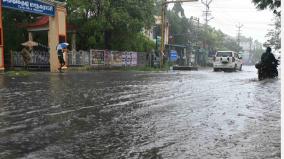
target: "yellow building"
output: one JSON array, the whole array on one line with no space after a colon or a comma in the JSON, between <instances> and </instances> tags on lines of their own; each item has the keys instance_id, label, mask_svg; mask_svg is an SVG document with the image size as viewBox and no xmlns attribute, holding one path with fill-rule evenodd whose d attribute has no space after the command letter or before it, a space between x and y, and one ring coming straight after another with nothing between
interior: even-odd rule
<instances>
[{"instance_id":1,"label":"yellow building","mask_svg":"<svg viewBox=\"0 0 284 159\"><path fill-rule=\"evenodd\" d=\"M156 37L154 37L155 31L155 27L158 27L156 26L161 27L161 16L154 16L155 20L155 26L154 25L151 29L147 30L144 30L144 35L148 37L150 39L154 41L156 40ZM165 38L164 44L166 44L164 45L169 44L169 24L167 20L166 23L165 27L165 31L164 40Z\"/></svg>"}]
</instances>

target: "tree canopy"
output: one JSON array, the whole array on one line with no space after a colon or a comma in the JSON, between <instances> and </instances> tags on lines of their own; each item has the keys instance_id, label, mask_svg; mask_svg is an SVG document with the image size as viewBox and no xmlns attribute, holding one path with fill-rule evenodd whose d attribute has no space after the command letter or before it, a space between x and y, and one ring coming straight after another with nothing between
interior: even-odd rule
<instances>
[{"instance_id":1,"label":"tree canopy","mask_svg":"<svg viewBox=\"0 0 284 159\"><path fill-rule=\"evenodd\" d=\"M253 2L256 6L258 8L262 10L269 8L269 9L273 10L273 12L279 16L282 15L279 13L281 13L279 9L281 8L281 0L252 0Z\"/></svg>"},{"instance_id":2,"label":"tree canopy","mask_svg":"<svg viewBox=\"0 0 284 159\"><path fill-rule=\"evenodd\" d=\"M77 43L78 49L88 49L92 48L101 49L123 50L134 51L148 51L154 47L154 43L148 39L142 34L143 30L151 27L154 23L154 19L153 14L155 5L154 4L154 0L56 0L62 2L66 2L67 6L68 22L67 23L75 26L77 34ZM19 49L21 43L28 39L27 32L22 28L18 28L12 27L25 23L33 23L39 15L31 14L14 10L4 9L3 12L3 23L5 31L4 39L6 51L13 47L13 49ZM42 40L47 41L46 34Z\"/></svg>"},{"instance_id":3,"label":"tree canopy","mask_svg":"<svg viewBox=\"0 0 284 159\"><path fill-rule=\"evenodd\" d=\"M281 23L280 16L279 18L278 16L274 18L274 24L272 25L273 27L274 28L270 29L266 36L268 39L265 43L264 45L272 47L276 50L282 49L281 48Z\"/></svg>"},{"instance_id":4,"label":"tree canopy","mask_svg":"<svg viewBox=\"0 0 284 159\"><path fill-rule=\"evenodd\" d=\"M180 3L176 3L173 8L173 9L168 11L167 13L167 17L169 21L170 25L170 34L171 38L169 42L177 44L189 45L193 47L197 47L204 48L207 50L232 50L236 51L240 50L240 48L237 43L237 41L233 38L225 34L220 30L216 30L216 29L209 26L206 26L200 23L199 23L197 19L192 17L188 18L184 16L184 11Z\"/></svg>"},{"instance_id":5,"label":"tree canopy","mask_svg":"<svg viewBox=\"0 0 284 159\"><path fill-rule=\"evenodd\" d=\"M127 50L144 51L149 48L141 47L146 43L150 43L141 33L144 28L150 28L154 23L154 19L153 15L154 9L154 1L152 0L106 0L68 0L67 3L69 16L68 17L68 21L73 24L79 26L79 48L88 48L92 47L95 48L108 49Z\"/></svg>"},{"instance_id":6,"label":"tree canopy","mask_svg":"<svg viewBox=\"0 0 284 159\"><path fill-rule=\"evenodd\" d=\"M144 29L149 29L154 27L154 15L160 15L160 6L161 0L79 0L57 0L59 1L67 3L68 23L77 27L77 43L78 49L88 49L92 48L101 49L143 51L148 51L154 48L154 43L150 40L142 33ZM184 11L181 3L176 3L172 10L167 11L167 18L170 24L170 42L177 44L188 44L210 49L223 49L238 50L239 48L235 39L228 36L216 29L209 26L205 28L205 26L199 23L195 19L185 17ZM3 22L5 33L10 33L4 35L6 51L27 40L27 32L20 28L11 27L23 23L34 22L39 15L37 15L4 9L3 14ZM279 4L275 2L275 7Z\"/></svg>"},{"instance_id":7,"label":"tree canopy","mask_svg":"<svg viewBox=\"0 0 284 159\"><path fill-rule=\"evenodd\" d=\"M275 50L279 50L281 47L281 19L280 21L281 14L281 10L280 12L281 6L281 0L252 0L256 7L262 10L267 9L267 8L271 9L276 16L274 20L274 24L272 25L274 28L269 30L266 36L268 39L265 43L264 45L273 47Z\"/></svg>"}]
</instances>

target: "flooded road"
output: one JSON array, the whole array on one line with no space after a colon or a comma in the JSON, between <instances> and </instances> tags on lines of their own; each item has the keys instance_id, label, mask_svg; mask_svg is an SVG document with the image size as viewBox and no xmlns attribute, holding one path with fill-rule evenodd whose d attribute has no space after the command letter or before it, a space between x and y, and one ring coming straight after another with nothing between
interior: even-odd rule
<instances>
[{"instance_id":1,"label":"flooded road","mask_svg":"<svg viewBox=\"0 0 284 159\"><path fill-rule=\"evenodd\" d=\"M280 80L273 80L257 81L256 70L252 67L244 67L244 71L231 73L213 72L211 68L192 72L137 73L131 72L104 72L82 73L69 73L59 74L41 73L27 77L11 77L0 75L0 159L7 159L20 158L27 159L46 159L59 158L76 159L80 158L91 159L191 159L220 159L224 158L237 159L257 159L280 158Z\"/></svg>"}]
</instances>

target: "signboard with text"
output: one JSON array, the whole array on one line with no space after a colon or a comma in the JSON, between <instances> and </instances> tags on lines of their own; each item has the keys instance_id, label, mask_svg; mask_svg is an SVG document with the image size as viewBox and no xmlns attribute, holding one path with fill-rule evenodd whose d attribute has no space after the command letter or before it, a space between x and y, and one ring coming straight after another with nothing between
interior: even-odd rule
<instances>
[{"instance_id":1,"label":"signboard with text","mask_svg":"<svg viewBox=\"0 0 284 159\"><path fill-rule=\"evenodd\" d=\"M14 9L27 12L38 14L46 15L50 16L54 16L55 14L55 8L53 5L45 3L40 1L32 0L2 0L2 7L7 8Z\"/></svg>"},{"instance_id":2,"label":"signboard with text","mask_svg":"<svg viewBox=\"0 0 284 159\"><path fill-rule=\"evenodd\" d=\"M135 52L125 52L122 56L122 63L127 66L136 66L137 64L137 53Z\"/></svg>"},{"instance_id":3,"label":"signboard with text","mask_svg":"<svg viewBox=\"0 0 284 159\"><path fill-rule=\"evenodd\" d=\"M103 50L90 50L91 64L92 65L104 65L105 63L105 51Z\"/></svg>"},{"instance_id":4,"label":"signboard with text","mask_svg":"<svg viewBox=\"0 0 284 159\"><path fill-rule=\"evenodd\" d=\"M175 62L173 61L177 61L178 57L177 52L178 51L172 50L170 52L170 61Z\"/></svg>"}]
</instances>

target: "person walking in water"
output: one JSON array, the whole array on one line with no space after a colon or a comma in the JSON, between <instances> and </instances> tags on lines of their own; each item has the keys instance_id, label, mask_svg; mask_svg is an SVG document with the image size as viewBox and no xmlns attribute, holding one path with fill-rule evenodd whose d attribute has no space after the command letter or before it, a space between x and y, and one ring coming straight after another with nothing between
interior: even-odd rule
<instances>
[{"instance_id":1,"label":"person walking in water","mask_svg":"<svg viewBox=\"0 0 284 159\"><path fill-rule=\"evenodd\" d=\"M56 48L59 62L60 63L60 67L58 68L59 72L62 72L62 68L65 64L63 53L67 51L67 48L69 44L64 42L65 43L59 43Z\"/></svg>"}]
</instances>

